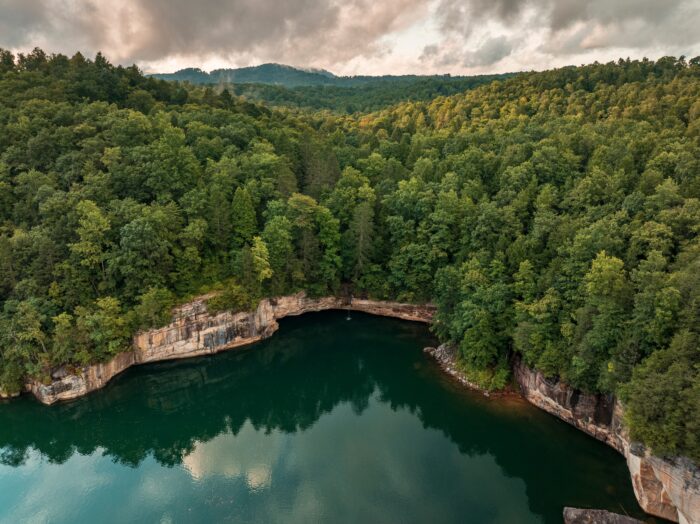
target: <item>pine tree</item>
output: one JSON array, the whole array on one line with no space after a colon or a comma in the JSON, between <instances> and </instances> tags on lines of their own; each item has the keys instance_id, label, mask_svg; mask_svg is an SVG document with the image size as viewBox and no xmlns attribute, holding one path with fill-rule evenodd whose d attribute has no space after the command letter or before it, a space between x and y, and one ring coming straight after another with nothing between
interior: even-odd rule
<instances>
[{"instance_id":1,"label":"pine tree","mask_svg":"<svg viewBox=\"0 0 700 524\"><path fill-rule=\"evenodd\" d=\"M255 210L248 190L239 186L235 192L233 199L232 208L233 246L235 249L239 249L246 245L250 244L257 229L257 223Z\"/></svg>"}]
</instances>

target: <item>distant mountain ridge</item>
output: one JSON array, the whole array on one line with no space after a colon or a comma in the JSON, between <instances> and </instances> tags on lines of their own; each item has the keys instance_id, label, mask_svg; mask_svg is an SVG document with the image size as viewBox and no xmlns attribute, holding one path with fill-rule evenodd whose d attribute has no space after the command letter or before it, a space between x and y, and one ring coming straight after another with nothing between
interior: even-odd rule
<instances>
[{"instance_id":1,"label":"distant mountain ridge","mask_svg":"<svg viewBox=\"0 0 700 524\"><path fill-rule=\"evenodd\" d=\"M319 85L333 85L338 77L327 71L311 69L305 70L281 64L269 63L256 66L237 68L217 69L208 73L198 68L187 68L171 73L149 75L155 78L174 81L184 81L196 84L235 83L246 84L250 83L280 85L288 87Z\"/></svg>"},{"instance_id":2,"label":"distant mountain ridge","mask_svg":"<svg viewBox=\"0 0 700 524\"><path fill-rule=\"evenodd\" d=\"M322 69L303 69L276 63L267 63L256 66L228 69L217 69L208 73L198 68L186 68L173 73L153 74L149 76L159 79L174 81L189 82L193 84L215 84L222 83L279 85L286 87L315 86L326 85L342 87L351 87L382 82L412 82L418 79L431 78L447 78L451 75L440 75L422 76L418 75L380 76L337 76L330 72Z\"/></svg>"}]
</instances>

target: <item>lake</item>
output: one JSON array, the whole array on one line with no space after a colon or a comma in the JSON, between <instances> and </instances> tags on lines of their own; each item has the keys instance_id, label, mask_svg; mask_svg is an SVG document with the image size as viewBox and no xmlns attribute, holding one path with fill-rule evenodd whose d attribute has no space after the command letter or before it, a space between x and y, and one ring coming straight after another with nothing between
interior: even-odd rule
<instances>
[{"instance_id":1,"label":"lake","mask_svg":"<svg viewBox=\"0 0 700 524\"><path fill-rule=\"evenodd\" d=\"M640 518L644 516L635 499L624 459L615 451L517 398L488 398L466 390L447 377L421 348L436 343L425 325L359 314L335 311L281 320L279 332L264 342L213 356L131 368L98 392L73 402L45 407L29 396L0 404L0 522L102 523L115 522L389 522L560 523L563 506L604 508Z\"/></svg>"}]
</instances>

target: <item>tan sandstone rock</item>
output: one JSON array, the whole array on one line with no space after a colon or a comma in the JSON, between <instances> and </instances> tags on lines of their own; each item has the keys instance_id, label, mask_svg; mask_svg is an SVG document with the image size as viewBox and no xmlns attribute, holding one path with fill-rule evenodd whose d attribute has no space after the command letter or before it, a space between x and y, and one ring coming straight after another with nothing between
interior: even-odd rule
<instances>
[{"instance_id":1,"label":"tan sandstone rock","mask_svg":"<svg viewBox=\"0 0 700 524\"><path fill-rule=\"evenodd\" d=\"M623 407L613 396L585 394L560 382L546 379L541 373L528 368L518 359L513 368L515 377L525 397L532 403L613 447L625 456L630 473L635 494L641 506L647 513L683 524L700 524L700 469L691 460L680 457L671 459L654 456L640 444L631 442L623 424Z\"/></svg>"},{"instance_id":2,"label":"tan sandstone rock","mask_svg":"<svg viewBox=\"0 0 700 524\"><path fill-rule=\"evenodd\" d=\"M48 404L76 398L101 388L113 377L133 365L138 364L193 357L212 354L251 344L271 336L279 327L277 319L312 312L335 309L345 309L415 321L430 322L435 308L429 305L421 306L392 302L333 297L310 298L302 292L294 295L262 300L253 312L223 312L211 315L207 310L206 301L212 295L205 295L175 309L172 322L163 328L146 331L133 336L133 350L118 355L108 362L87 366L73 372L54 374L54 380L47 385L33 380L24 387L44 403Z\"/></svg>"}]
</instances>

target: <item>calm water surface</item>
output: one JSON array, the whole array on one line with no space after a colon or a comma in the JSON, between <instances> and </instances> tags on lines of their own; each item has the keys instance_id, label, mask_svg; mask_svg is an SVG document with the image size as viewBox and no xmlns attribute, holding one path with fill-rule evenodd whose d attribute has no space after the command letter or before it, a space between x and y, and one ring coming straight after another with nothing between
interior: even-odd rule
<instances>
[{"instance_id":1,"label":"calm water surface","mask_svg":"<svg viewBox=\"0 0 700 524\"><path fill-rule=\"evenodd\" d=\"M433 342L425 326L353 313L349 322L343 312L326 312L282 321L280 331L272 338L243 350L193 360L131 368L103 390L75 402L45 407L29 397L0 405L0 522L104 523L115 522L389 522L560 523L563 506L597 507L641 517L622 457L605 446L519 400L489 400L461 389L443 375L421 349Z\"/></svg>"}]
</instances>

